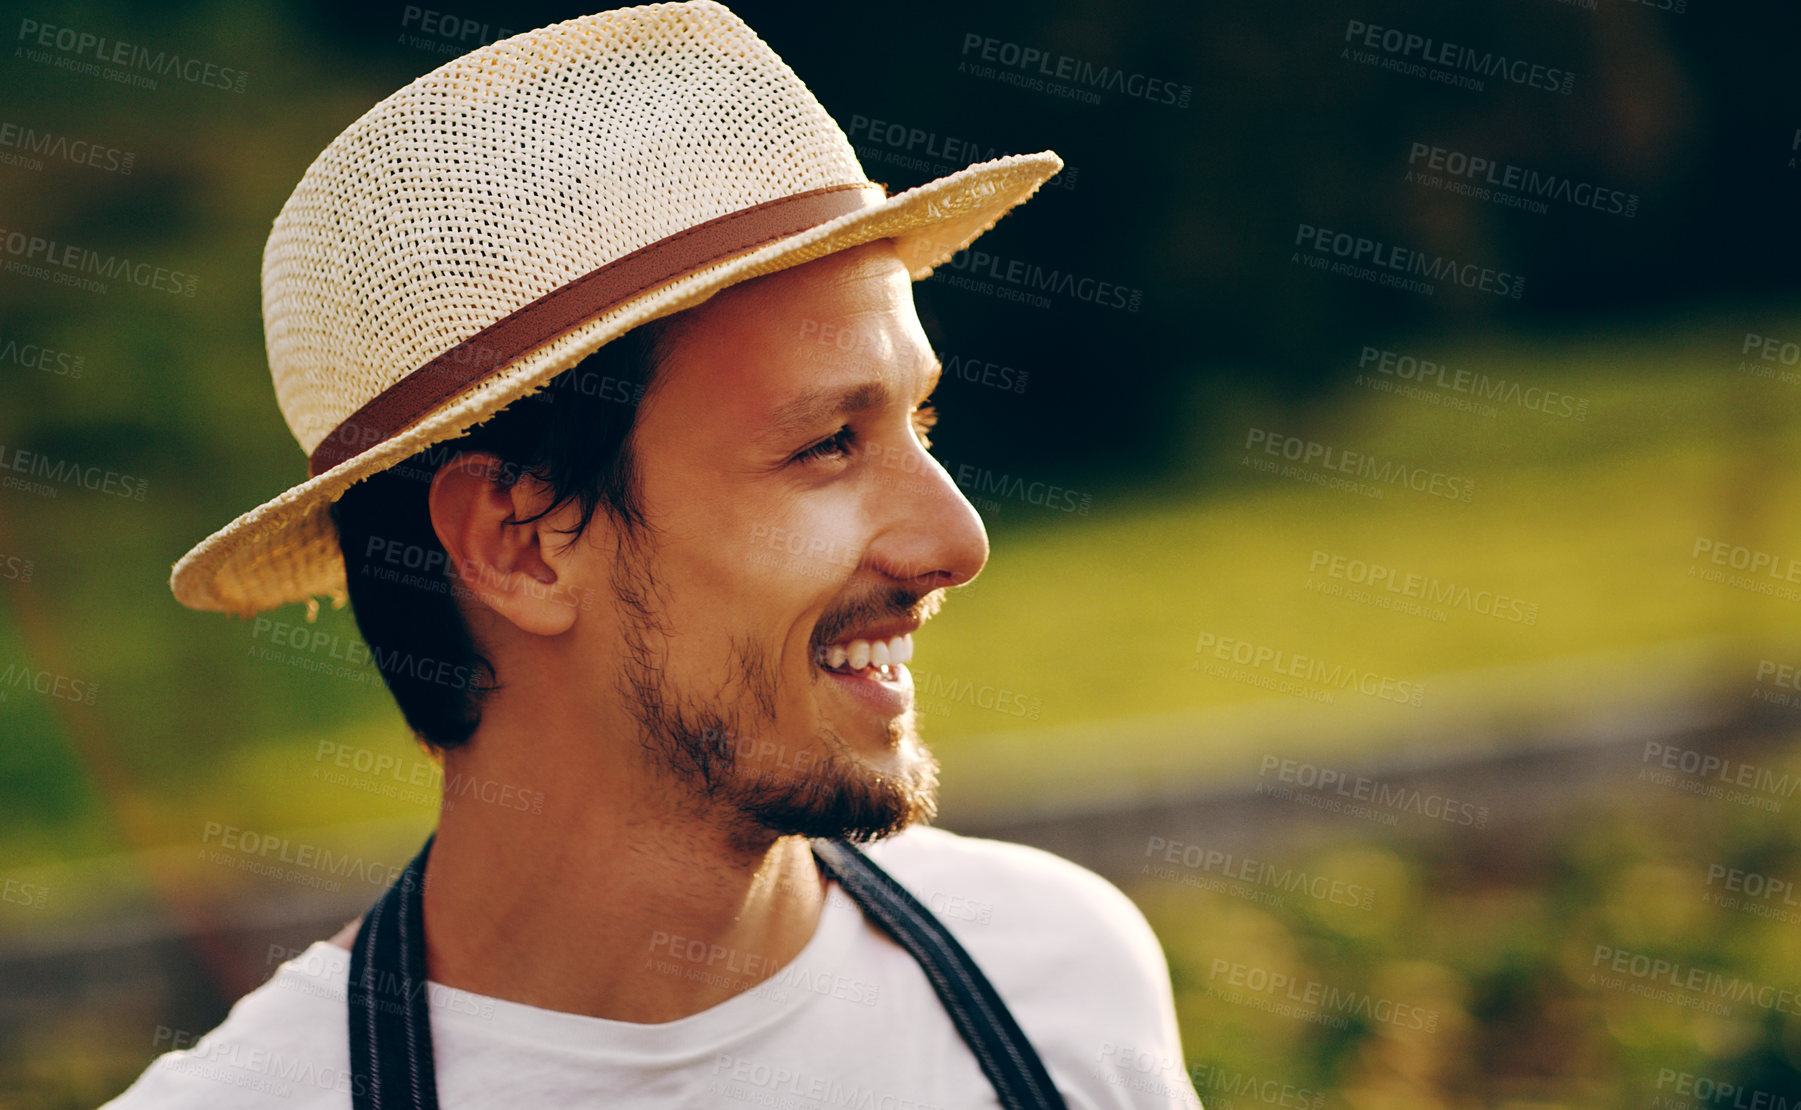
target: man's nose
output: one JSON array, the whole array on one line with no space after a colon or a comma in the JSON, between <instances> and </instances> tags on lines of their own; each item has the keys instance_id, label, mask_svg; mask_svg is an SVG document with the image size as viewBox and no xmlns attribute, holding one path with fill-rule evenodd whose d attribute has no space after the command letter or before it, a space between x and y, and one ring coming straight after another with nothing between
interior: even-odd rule
<instances>
[{"instance_id":1,"label":"man's nose","mask_svg":"<svg viewBox=\"0 0 1801 1110\"><path fill-rule=\"evenodd\" d=\"M916 442L895 470L892 482L877 486L883 528L874 545L877 565L887 575L922 590L956 587L973 579L986 563L990 549L982 519L943 466Z\"/></svg>"}]
</instances>

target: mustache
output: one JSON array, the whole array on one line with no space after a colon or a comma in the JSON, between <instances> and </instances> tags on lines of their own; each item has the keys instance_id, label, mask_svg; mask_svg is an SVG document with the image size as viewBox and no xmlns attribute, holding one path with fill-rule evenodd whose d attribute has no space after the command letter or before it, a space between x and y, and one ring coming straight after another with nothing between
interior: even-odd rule
<instances>
[{"instance_id":1,"label":"mustache","mask_svg":"<svg viewBox=\"0 0 1801 1110\"><path fill-rule=\"evenodd\" d=\"M924 592L904 586L893 586L855 600L829 611L821 617L815 628L811 646L816 649L837 641L847 631L873 622L898 619L922 623L935 615L943 606L947 593L944 587Z\"/></svg>"}]
</instances>

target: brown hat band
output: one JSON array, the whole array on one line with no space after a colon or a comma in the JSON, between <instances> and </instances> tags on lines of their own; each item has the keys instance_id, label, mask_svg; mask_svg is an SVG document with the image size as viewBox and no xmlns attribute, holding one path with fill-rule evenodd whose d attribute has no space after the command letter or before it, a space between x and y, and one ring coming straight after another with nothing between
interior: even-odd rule
<instances>
[{"instance_id":1,"label":"brown hat band","mask_svg":"<svg viewBox=\"0 0 1801 1110\"><path fill-rule=\"evenodd\" d=\"M355 411L320 442L309 455L309 475L315 477L389 439L430 413L434 408L493 375L533 349L651 289L751 249L863 209L882 198L880 185L857 183L812 190L772 200L717 217L647 245L539 297L414 370Z\"/></svg>"}]
</instances>

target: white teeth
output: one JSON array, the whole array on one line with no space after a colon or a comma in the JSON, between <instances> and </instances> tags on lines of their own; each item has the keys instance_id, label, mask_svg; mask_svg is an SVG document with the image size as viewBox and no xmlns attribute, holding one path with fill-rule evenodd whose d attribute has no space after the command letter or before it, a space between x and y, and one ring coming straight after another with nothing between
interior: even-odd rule
<instances>
[{"instance_id":1,"label":"white teeth","mask_svg":"<svg viewBox=\"0 0 1801 1110\"><path fill-rule=\"evenodd\" d=\"M833 669L863 670L867 667L881 668L909 663L913 656L913 639L909 633L882 640L857 639L833 644L820 648L818 659L823 666Z\"/></svg>"}]
</instances>

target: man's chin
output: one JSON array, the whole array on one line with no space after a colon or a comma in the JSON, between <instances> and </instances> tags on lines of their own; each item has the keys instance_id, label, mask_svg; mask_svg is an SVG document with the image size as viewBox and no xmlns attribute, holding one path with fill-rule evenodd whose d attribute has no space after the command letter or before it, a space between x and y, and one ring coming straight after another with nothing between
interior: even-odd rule
<instances>
[{"instance_id":1,"label":"man's chin","mask_svg":"<svg viewBox=\"0 0 1801 1110\"><path fill-rule=\"evenodd\" d=\"M930 821L936 815L939 768L936 758L911 735L905 735L890 749L870 760L850 753L839 741L832 753L806 772L781 779L760 778L732 792L739 814L769 833L866 842L890 836L914 824Z\"/></svg>"}]
</instances>

